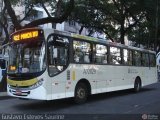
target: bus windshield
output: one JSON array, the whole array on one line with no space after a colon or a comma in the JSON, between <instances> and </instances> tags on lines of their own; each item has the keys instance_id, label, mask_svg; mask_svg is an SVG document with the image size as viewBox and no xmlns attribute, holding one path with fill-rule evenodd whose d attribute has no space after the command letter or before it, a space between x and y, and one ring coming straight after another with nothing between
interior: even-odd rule
<instances>
[{"instance_id":1,"label":"bus windshield","mask_svg":"<svg viewBox=\"0 0 160 120\"><path fill-rule=\"evenodd\" d=\"M8 74L14 74L16 73L20 74L29 73L34 73L43 71L46 67L45 60L45 45L43 41L37 41L36 42L32 42L16 43L12 43L14 44L10 45L9 56L9 63Z\"/></svg>"}]
</instances>

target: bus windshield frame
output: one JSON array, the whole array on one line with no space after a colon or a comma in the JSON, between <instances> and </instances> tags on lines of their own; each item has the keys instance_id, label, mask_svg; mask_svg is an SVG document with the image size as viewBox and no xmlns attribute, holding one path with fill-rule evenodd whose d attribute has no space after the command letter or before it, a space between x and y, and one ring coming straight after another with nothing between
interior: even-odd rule
<instances>
[{"instance_id":1,"label":"bus windshield frame","mask_svg":"<svg viewBox=\"0 0 160 120\"><path fill-rule=\"evenodd\" d=\"M45 71L46 67L46 48L44 36L43 31L39 29L38 30L34 29L28 30L27 28L26 30L18 31L11 35L11 40L12 42L9 47L9 54L8 71L7 69L8 76L13 77L25 77L30 76L31 78L36 77L43 73ZM29 33L32 33L32 31L38 31L38 33L36 33L40 36L33 35L31 34ZM19 36L19 38L20 39L15 41L14 39L15 37L13 36ZM26 40L24 36L22 40L21 38L21 35L27 34L26 35ZM17 40L18 38L18 37L16 38ZM28 34L28 37L27 35ZM33 36L33 39L32 37Z\"/></svg>"}]
</instances>

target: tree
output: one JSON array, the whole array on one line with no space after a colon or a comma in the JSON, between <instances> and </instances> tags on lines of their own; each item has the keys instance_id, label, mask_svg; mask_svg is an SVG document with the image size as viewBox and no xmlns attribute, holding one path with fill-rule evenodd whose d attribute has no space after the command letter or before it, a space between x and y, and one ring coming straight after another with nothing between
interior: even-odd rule
<instances>
[{"instance_id":1,"label":"tree","mask_svg":"<svg viewBox=\"0 0 160 120\"><path fill-rule=\"evenodd\" d=\"M150 37L150 40L149 45L150 43L153 47L154 45L154 50L158 52L159 50L160 52L160 38L159 40L160 36L160 24L158 20L160 20L160 16L159 12L160 8L160 2L157 1L159 0L156 0L156 2L151 1L153 0L148 0L148 2L144 4L145 6L146 11L147 15L146 14L147 19L147 23L148 23L147 27L149 32L148 33Z\"/></svg>"},{"instance_id":2,"label":"tree","mask_svg":"<svg viewBox=\"0 0 160 120\"><path fill-rule=\"evenodd\" d=\"M70 14L71 13L73 8L74 8L74 0L70 0L68 5L65 10L65 11L61 16L55 17L49 16L45 18L42 18L38 20L35 20L27 24L25 27L32 27L48 23L54 23L52 22L56 23L60 23L67 19L67 18ZM18 21L17 17L16 16L14 11L11 6L10 0L5 0L4 2L9 15L10 16L13 23L16 29L21 29L22 27ZM42 3L45 1L42 1L38 0L40 1L36 2L37 5L39 3L43 5ZM62 0L58 0L60 1Z\"/></svg>"},{"instance_id":3,"label":"tree","mask_svg":"<svg viewBox=\"0 0 160 120\"><path fill-rule=\"evenodd\" d=\"M3 15L0 20L0 25L7 28L6 21L6 13L8 13L14 25L15 29L19 29L27 27L32 27L47 23L60 23L67 19L76 21L76 22L80 23L82 27L79 31L80 34L84 27L88 28L90 31L89 35L94 31L102 32L106 34L109 39L116 42L120 42L124 45L124 36L128 36L129 40L136 42L135 46L136 45L142 44L148 47L152 47L154 42L155 48L160 47L160 39L159 41L160 36L159 32L160 32L159 22L156 22L156 19L160 19L160 14L158 14L160 8L159 3L154 2L151 0L94 0L57 0L23 0L4 0L5 5L3 11ZM33 7L37 4L43 8L46 12L48 16L45 18L34 20L24 26L21 25L21 22L26 19L26 17L32 14ZM12 7L13 5L17 5L19 1L23 1L27 9L24 18L18 19ZM46 6L50 6L52 9L52 14L47 10ZM157 30L157 35L155 34ZM6 34L7 36L7 31Z\"/></svg>"},{"instance_id":4,"label":"tree","mask_svg":"<svg viewBox=\"0 0 160 120\"><path fill-rule=\"evenodd\" d=\"M1 7L0 21L0 25L4 31L5 33L5 37L6 35L5 40L5 41L9 40L9 37L8 26L6 12L6 7L3 6L3 1L1 1L2 3L1 2L2 6L1 5L2 9ZM2 36L2 33L1 34Z\"/></svg>"},{"instance_id":5,"label":"tree","mask_svg":"<svg viewBox=\"0 0 160 120\"><path fill-rule=\"evenodd\" d=\"M24 28L30 27L34 27L40 25L48 23L60 23L66 20L67 18L71 13L74 7L74 0L66 1L68 0L58 0L60 1L54 0L29 0L25 1L21 0L4 0L4 6L3 13L4 13L0 19L0 24L3 28L6 34L6 39L5 43L7 43L9 39L9 35L8 30L6 24L7 26L7 14L10 17L15 29L18 30ZM34 6L36 5L39 4L45 11L48 15L47 17L36 20L34 20L24 26L21 25L21 22L27 18L31 13L31 10L32 12ZM18 15L17 17L15 11L12 7L15 5L21 4L20 3L25 5L28 11L25 14L24 18L20 19L18 19ZM57 15L55 15L51 14L46 8L46 5L44 4L50 5L54 10L52 11L56 11L53 13ZM61 2L65 2L65 9L64 7L62 11ZM53 17L54 16L56 17Z\"/></svg>"},{"instance_id":6,"label":"tree","mask_svg":"<svg viewBox=\"0 0 160 120\"><path fill-rule=\"evenodd\" d=\"M124 38L128 31L142 22L145 16L145 12L143 12L143 11L140 6L141 6L142 2L138 0L77 0L75 5L76 5L74 12L74 14L72 14L72 19L82 24L82 26L100 31L106 33L107 37L114 41L116 40L118 43L118 41L124 44Z\"/></svg>"},{"instance_id":7,"label":"tree","mask_svg":"<svg viewBox=\"0 0 160 120\"><path fill-rule=\"evenodd\" d=\"M153 0L148 0L146 1L141 1L142 3L141 7L145 13L145 18L141 24L130 31L129 38L131 40L136 42L136 44L141 44L147 47L148 48L154 49L154 50L158 52L159 50L160 52L160 33L159 35L160 31L160 27L159 27L160 25L158 20L160 20L160 14L158 14L160 9L156 9L159 8L160 8L160 1L159 3L155 2L151 1Z\"/></svg>"}]
</instances>

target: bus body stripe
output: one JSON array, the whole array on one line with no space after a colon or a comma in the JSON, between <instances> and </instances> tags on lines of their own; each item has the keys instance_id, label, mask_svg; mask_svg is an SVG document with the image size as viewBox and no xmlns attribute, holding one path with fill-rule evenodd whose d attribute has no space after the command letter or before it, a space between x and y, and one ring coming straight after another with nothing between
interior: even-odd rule
<instances>
[{"instance_id":1,"label":"bus body stripe","mask_svg":"<svg viewBox=\"0 0 160 120\"><path fill-rule=\"evenodd\" d=\"M76 78L75 71L72 71L72 80L75 80Z\"/></svg>"},{"instance_id":2,"label":"bus body stripe","mask_svg":"<svg viewBox=\"0 0 160 120\"><path fill-rule=\"evenodd\" d=\"M19 81L7 79L7 83L10 85L15 86L19 86L23 87L26 86L30 86L34 84L38 81L35 77L34 79L26 80L25 81L21 80L22 81L18 80Z\"/></svg>"}]
</instances>

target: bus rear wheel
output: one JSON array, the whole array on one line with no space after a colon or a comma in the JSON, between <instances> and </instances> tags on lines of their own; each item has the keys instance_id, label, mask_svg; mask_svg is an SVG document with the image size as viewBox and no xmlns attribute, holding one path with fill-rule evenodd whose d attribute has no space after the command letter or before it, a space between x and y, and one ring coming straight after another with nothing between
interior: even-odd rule
<instances>
[{"instance_id":1,"label":"bus rear wheel","mask_svg":"<svg viewBox=\"0 0 160 120\"><path fill-rule=\"evenodd\" d=\"M87 85L83 83L79 83L79 85L78 83L75 90L75 94L74 99L75 103L79 103L77 104L83 103L87 100L88 94L88 92Z\"/></svg>"},{"instance_id":2,"label":"bus rear wheel","mask_svg":"<svg viewBox=\"0 0 160 120\"><path fill-rule=\"evenodd\" d=\"M141 88L141 82L140 78L136 78L134 85L134 90L135 92L139 92Z\"/></svg>"}]
</instances>

